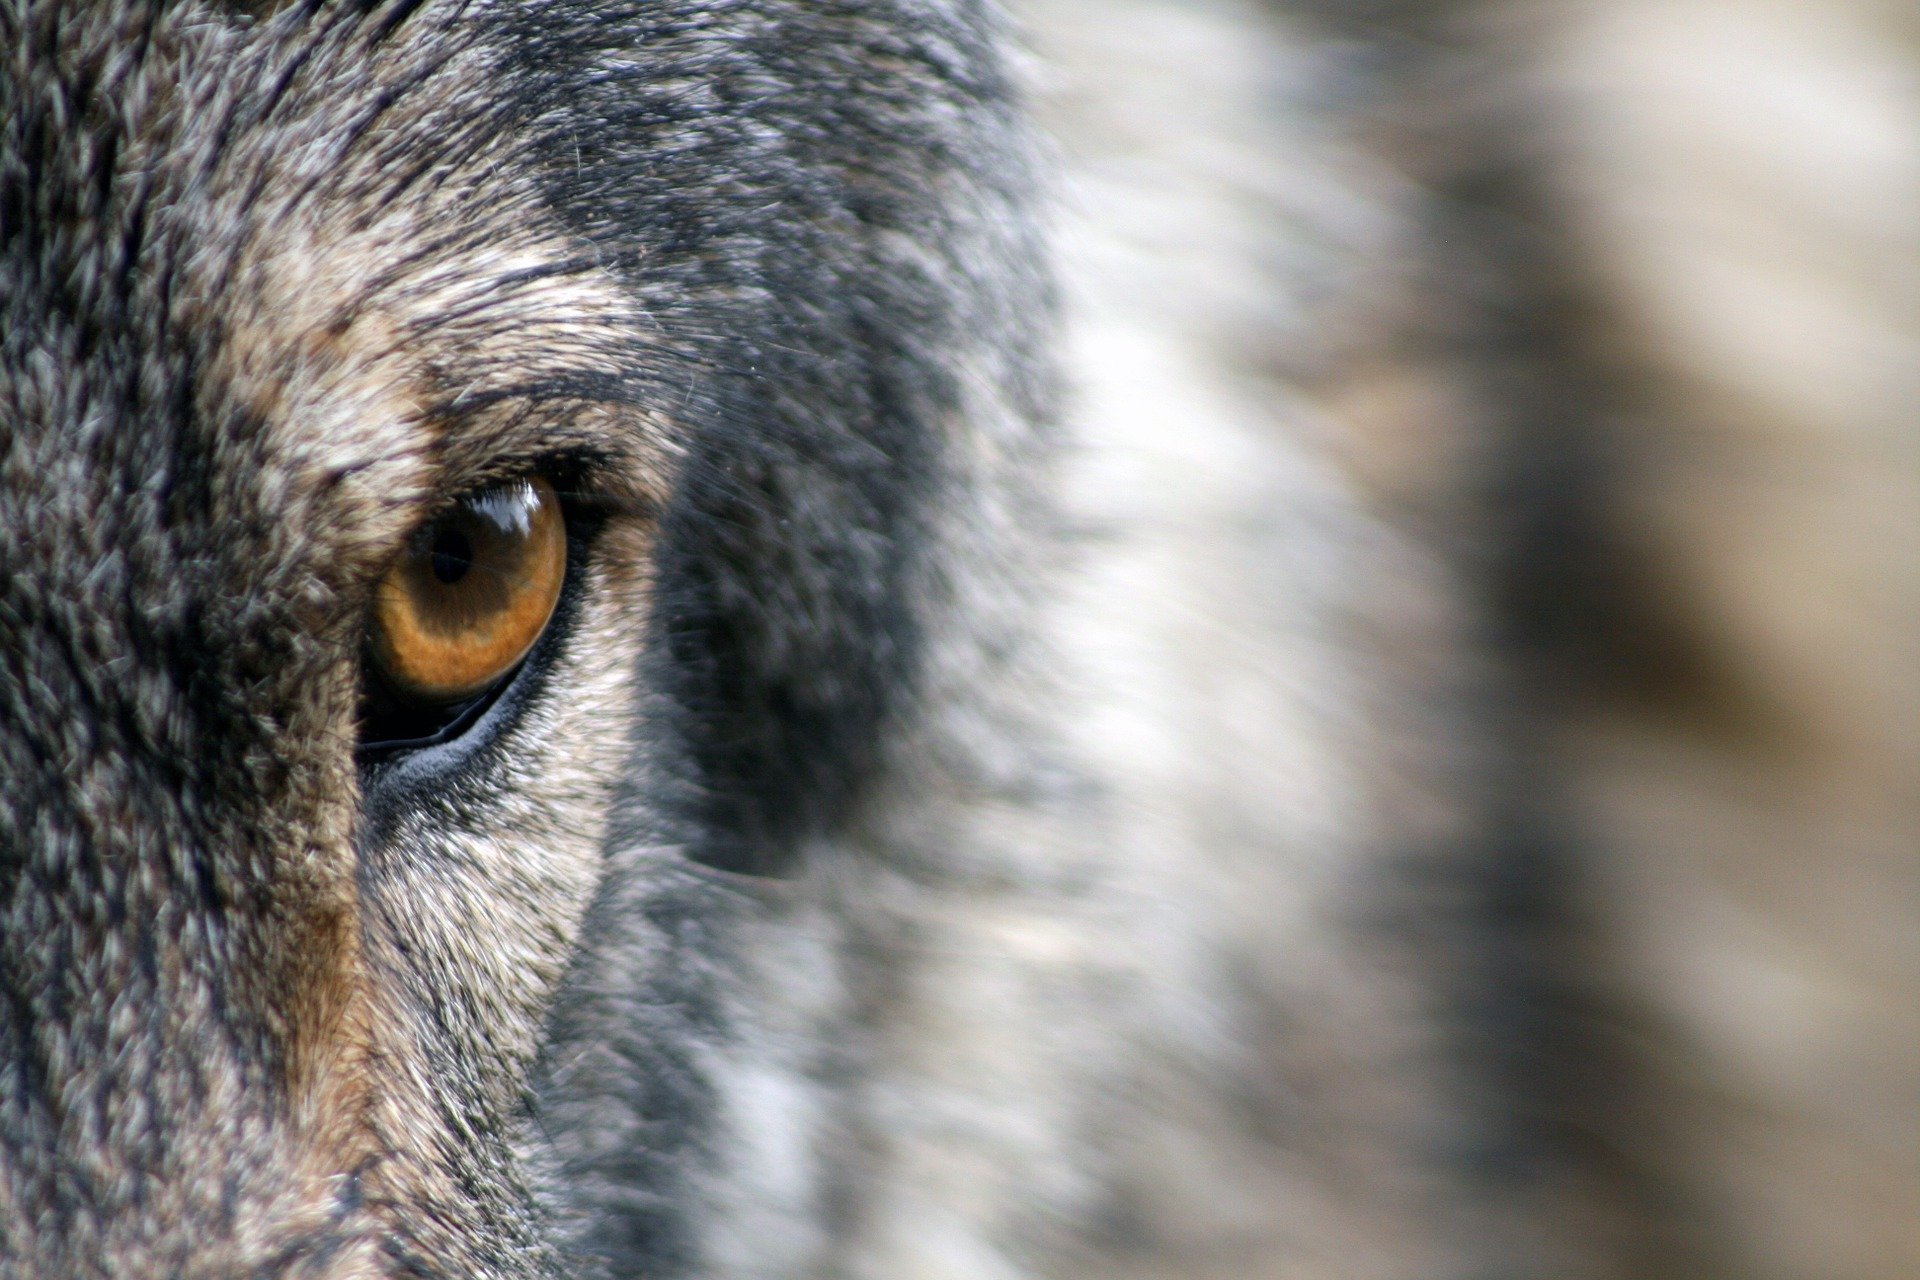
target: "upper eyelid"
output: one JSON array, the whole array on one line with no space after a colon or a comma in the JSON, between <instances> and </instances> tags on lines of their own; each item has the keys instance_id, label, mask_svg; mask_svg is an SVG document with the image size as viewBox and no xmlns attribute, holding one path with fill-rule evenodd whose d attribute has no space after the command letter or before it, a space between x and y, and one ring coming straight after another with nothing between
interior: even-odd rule
<instances>
[{"instance_id":1,"label":"upper eyelid","mask_svg":"<svg viewBox=\"0 0 1920 1280\"><path fill-rule=\"evenodd\" d=\"M457 488L451 485L440 487L440 497L422 504L414 529L424 528L454 512L463 502L498 487L539 477L546 479L569 512L583 508L598 514L651 519L658 514L659 501L619 477L620 462L604 456L568 451L498 461L461 477Z\"/></svg>"}]
</instances>

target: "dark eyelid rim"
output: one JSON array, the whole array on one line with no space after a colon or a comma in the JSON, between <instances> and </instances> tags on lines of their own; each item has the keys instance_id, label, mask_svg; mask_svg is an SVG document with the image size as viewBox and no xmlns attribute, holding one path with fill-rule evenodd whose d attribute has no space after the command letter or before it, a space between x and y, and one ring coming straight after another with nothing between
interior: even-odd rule
<instances>
[{"instance_id":1,"label":"dark eyelid rim","mask_svg":"<svg viewBox=\"0 0 1920 1280\"><path fill-rule=\"evenodd\" d=\"M518 676L527 659L523 659L493 686L462 704L452 718L433 733L422 737L403 739L389 739L356 743L356 755L369 758L370 763L398 752L418 750L450 742L464 734L485 712L503 688Z\"/></svg>"}]
</instances>

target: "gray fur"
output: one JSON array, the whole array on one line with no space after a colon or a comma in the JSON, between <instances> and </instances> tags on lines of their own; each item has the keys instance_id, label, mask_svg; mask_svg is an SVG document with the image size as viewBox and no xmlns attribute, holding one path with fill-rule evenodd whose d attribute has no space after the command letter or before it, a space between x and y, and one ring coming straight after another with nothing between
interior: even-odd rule
<instances>
[{"instance_id":1,"label":"gray fur","mask_svg":"<svg viewBox=\"0 0 1920 1280\"><path fill-rule=\"evenodd\" d=\"M1577 622L1639 598L1634 582L1578 579L1574 625L1541 580L1606 543L1553 538L1633 491L1576 464L1619 451L1616 420L1560 412L1589 388L1649 385L1595 357L1639 313L1608 311L1608 228L1635 218L1579 184L1627 172L1649 144L1582 73L1652 18L1629 5L1263 6L1231 0L802 0L248 5L0 0L0 1276L245 1277L1399 1278L1900 1273L1911 1241L1867 1211L1850 1221L1873 1244L1796 1273L1829 1203L1768 1238L1713 1137L1747 1130L1661 1081L1614 1028L1656 1040L1691 1010L1640 965L1675 953L1626 927L1654 850L1632 804L1660 753L1605 762L1620 661ZM563 481L575 510L574 572L549 635L500 699L449 743L385 756L355 751L368 593L410 530L464 491L536 470ZM1704 411L1678 391L1646 420L1669 425ZM1551 89L1586 105L1533 114Z\"/></svg>"}]
</instances>

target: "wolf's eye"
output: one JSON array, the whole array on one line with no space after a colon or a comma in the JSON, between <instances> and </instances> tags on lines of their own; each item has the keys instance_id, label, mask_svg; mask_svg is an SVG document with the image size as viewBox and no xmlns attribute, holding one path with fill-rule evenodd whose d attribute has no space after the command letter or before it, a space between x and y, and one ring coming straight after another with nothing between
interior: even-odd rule
<instances>
[{"instance_id":1,"label":"wolf's eye","mask_svg":"<svg viewBox=\"0 0 1920 1280\"><path fill-rule=\"evenodd\" d=\"M477 697L513 670L538 640L553 613L566 574L567 534L560 501L548 480L535 478L489 488L465 498L455 510L417 531L376 591L369 635L371 657L381 681L394 696L417 704L448 705Z\"/></svg>"}]
</instances>

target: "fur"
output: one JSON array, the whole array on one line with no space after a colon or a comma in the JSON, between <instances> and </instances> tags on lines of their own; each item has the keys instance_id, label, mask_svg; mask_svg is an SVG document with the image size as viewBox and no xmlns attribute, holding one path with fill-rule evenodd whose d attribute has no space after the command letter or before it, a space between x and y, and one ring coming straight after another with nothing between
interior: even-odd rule
<instances>
[{"instance_id":1,"label":"fur","mask_svg":"<svg viewBox=\"0 0 1920 1280\"><path fill-rule=\"evenodd\" d=\"M1911 557L1888 549L1913 506L1899 421L1911 344L1913 24L1865 3L1269 5L1213 0L709 0L220 4L205 0L0 0L0 1277L1250 1277L1881 1276L1913 1270L1906 900L1891 892L1911 851ZM572 565L555 622L503 695L450 742L379 758L355 751L368 595L411 531L464 492L538 471L568 492ZM1743 113L1743 68L1831 110L1799 136Z\"/></svg>"}]
</instances>

